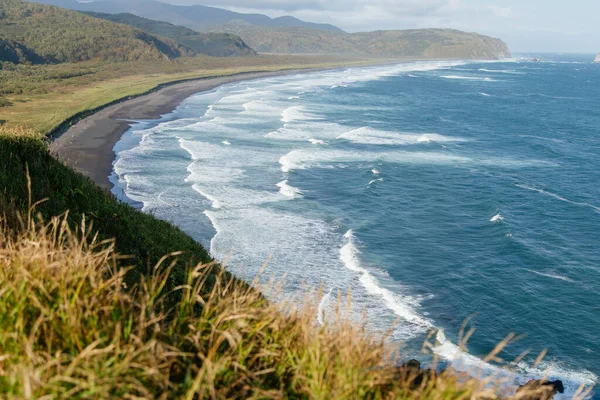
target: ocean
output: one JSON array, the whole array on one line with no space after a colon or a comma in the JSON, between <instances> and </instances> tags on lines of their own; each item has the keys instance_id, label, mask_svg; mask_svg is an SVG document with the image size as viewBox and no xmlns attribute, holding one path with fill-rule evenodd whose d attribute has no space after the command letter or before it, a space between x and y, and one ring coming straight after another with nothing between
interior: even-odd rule
<instances>
[{"instance_id":1,"label":"ocean","mask_svg":"<svg viewBox=\"0 0 600 400\"><path fill-rule=\"evenodd\" d=\"M175 110L159 120L136 121L115 148L113 193L160 218L173 222L200 242L235 275L251 281L268 261L262 280L283 279L283 295L300 297L321 286L324 294L314 323L325 323L339 293L352 292L352 313L375 331L392 329L390 340L405 343L404 358L429 359L419 353L428 332L435 330L433 354L460 370L498 373L498 366L481 361L509 332L526 335L502 352L508 381L517 384L543 375L565 382L565 398L573 395L580 384L595 386L600 374L600 67L591 63L593 55L546 55L539 64L525 57L497 62L421 62L305 73L236 83L190 97ZM457 346L461 327L467 318L475 331L464 351ZM545 348L548 354L538 366L533 362ZM513 362L524 350L532 351L521 360Z\"/></svg>"}]
</instances>

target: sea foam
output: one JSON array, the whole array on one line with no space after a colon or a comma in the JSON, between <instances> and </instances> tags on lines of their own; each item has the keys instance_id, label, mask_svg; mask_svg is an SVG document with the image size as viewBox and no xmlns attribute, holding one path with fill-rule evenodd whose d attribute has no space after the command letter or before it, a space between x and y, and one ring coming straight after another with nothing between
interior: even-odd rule
<instances>
[{"instance_id":1,"label":"sea foam","mask_svg":"<svg viewBox=\"0 0 600 400\"><path fill-rule=\"evenodd\" d=\"M315 118L306 113L304 107L300 106L293 106L288 108L287 108L281 112L281 121L287 123L297 121L310 120Z\"/></svg>"},{"instance_id":2,"label":"sea foam","mask_svg":"<svg viewBox=\"0 0 600 400\"><path fill-rule=\"evenodd\" d=\"M500 82L497 80L492 78L484 77L486 78L480 77L469 76L453 75L444 75L440 77L444 79L457 80L477 81L486 82Z\"/></svg>"},{"instance_id":3,"label":"sea foam","mask_svg":"<svg viewBox=\"0 0 600 400\"><path fill-rule=\"evenodd\" d=\"M383 182L384 180L384 178L379 178L377 179L371 180L368 184L368 186L370 186L374 184L375 183L379 182Z\"/></svg>"},{"instance_id":4,"label":"sea foam","mask_svg":"<svg viewBox=\"0 0 600 400\"><path fill-rule=\"evenodd\" d=\"M338 136L337 139L341 139L360 144L385 145L412 145L436 142L437 143L464 142L468 140L458 137L445 136L433 133L409 133L384 131L375 129L368 127L363 127L350 130Z\"/></svg>"},{"instance_id":5,"label":"sea foam","mask_svg":"<svg viewBox=\"0 0 600 400\"><path fill-rule=\"evenodd\" d=\"M419 329L425 330L432 327L432 323L425 318L418 315L410 305L403 301L403 297L381 286L375 277L362 267L358 257L359 251L355 243L356 239L352 230L348 230L344 236L346 243L340 250L340 259L347 268L359 274L359 280L364 288L372 295L379 297L384 301L385 305L404 321L408 322L419 327Z\"/></svg>"},{"instance_id":6,"label":"sea foam","mask_svg":"<svg viewBox=\"0 0 600 400\"><path fill-rule=\"evenodd\" d=\"M527 190L534 191L539 193L556 199L567 203L583 207L589 208L598 213L600 213L600 207L595 206L591 204L584 202L579 202L570 200L564 197L558 195L554 193L541 189L535 187L522 184L517 184L516 186Z\"/></svg>"},{"instance_id":7,"label":"sea foam","mask_svg":"<svg viewBox=\"0 0 600 400\"><path fill-rule=\"evenodd\" d=\"M495 215L490 219L490 222L497 223L502 222L504 219L504 217L500 214L499 213Z\"/></svg>"},{"instance_id":8,"label":"sea foam","mask_svg":"<svg viewBox=\"0 0 600 400\"><path fill-rule=\"evenodd\" d=\"M279 187L279 191L282 195L286 197L293 198L300 197L302 192L301 191L301 190L288 184L288 180L287 179L279 183L275 186Z\"/></svg>"},{"instance_id":9,"label":"sea foam","mask_svg":"<svg viewBox=\"0 0 600 400\"><path fill-rule=\"evenodd\" d=\"M537 367L533 367L522 361L517 364L509 363L503 368L486 362L480 358L468 353L447 339L443 330L438 330L436 336L436 344L433 348L434 353L451 363L453 369L463 372L480 379L494 377L496 382L505 382L500 386L510 395L514 394L519 386L532 379L562 380L565 387L565 394L555 396L556 399L572 399L581 387L590 387L596 384L598 377L585 369L579 371L560 368L554 363L543 363Z\"/></svg>"}]
</instances>

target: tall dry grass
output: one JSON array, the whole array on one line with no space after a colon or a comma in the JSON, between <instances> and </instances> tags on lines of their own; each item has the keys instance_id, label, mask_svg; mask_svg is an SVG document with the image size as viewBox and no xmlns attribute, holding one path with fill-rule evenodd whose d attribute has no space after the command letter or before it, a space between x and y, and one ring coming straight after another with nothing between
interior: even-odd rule
<instances>
[{"instance_id":1,"label":"tall dry grass","mask_svg":"<svg viewBox=\"0 0 600 400\"><path fill-rule=\"evenodd\" d=\"M227 398L373 399L400 398L414 399L497 398L499 391L493 377L479 380L450 373L421 377L392 367L396 349L388 346L384 337L375 337L346 318L345 300L340 298L327 326L316 325L318 295L297 307L291 302L274 305L259 292L211 264L185 265L205 258L201 247L175 228L102 197L97 188L50 157L32 130L0 127L1 178L0 203L0 398L182 398L186 399ZM163 256L147 274L145 263L175 248L186 251ZM34 209L43 210L49 223L33 220ZM505 342L490 355L495 362ZM69 208L79 211L50 218ZM115 247L135 256L120 257ZM461 343L466 342L473 332L463 332ZM89 228L92 220L101 235ZM118 241L99 239L116 236ZM26 170L26 179L17 179Z\"/></svg>"},{"instance_id":2,"label":"tall dry grass","mask_svg":"<svg viewBox=\"0 0 600 400\"><path fill-rule=\"evenodd\" d=\"M178 301L175 307L166 306L173 294L163 290L175 264L177 253L164 257L151 274L132 287L125 286L126 269L117 268L124 261L114 250L113 241L99 242L84 222L73 232L64 216L45 224L26 221L20 233L11 232L3 223L0 232L0 395L4 398L271 398L339 399L420 398L442 399L493 396L491 392L482 391L481 383L474 381L458 383L456 378L446 375L426 381L417 387L390 365L390 350L381 339L373 339L361 328L342 318L324 327L315 325L316 308L308 302L300 310L290 306L284 309L267 301L258 291L221 275L208 294L203 288L210 265L196 265L187 271L185 284L176 288Z\"/></svg>"}]
</instances>

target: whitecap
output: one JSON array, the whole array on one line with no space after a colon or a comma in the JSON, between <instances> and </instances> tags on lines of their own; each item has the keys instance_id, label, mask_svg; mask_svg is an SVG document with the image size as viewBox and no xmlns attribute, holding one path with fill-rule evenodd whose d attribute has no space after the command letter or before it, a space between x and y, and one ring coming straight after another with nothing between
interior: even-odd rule
<instances>
[{"instance_id":1,"label":"whitecap","mask_svg":"<svg viewBox=\"0 0 600 400\"><path fill-rule=\"evenodd\" d=\"M222 141L222 145L223 144L228 146L232 144L230 142L225 140L226 141Z\"/></svg>"},{"instance_id":2,"label":"whitecap","mask_svg":"<svg viewBox=\"0 0 600 400\"><path fill-rule=\"evenodd\" d=\"M267 133L264 137L269 139L273 139L285 141L300 141L298 142L310 141L310 139L321 140L329 140L334 139L341 134L348 131L348 128L336 123L326 122L312 120L309 122L304 121L296 123L285 123L284 126L274 131Z\"/></svg>"},{"instance_id":3,"label":"whitecap","mask_svg":"<svg viewBox=\"0 0 600 400\"><path fill-rule=\"evenodd\" d=\"M529 269L525 269L528 271L538 275L550 278L564 281L569 282L573 282L575 281L567 277L561 275L550 273L544 273L537 271Z\"/></svg>"},{"instance_id":4,"label":"whitecap","mask_svg":"<svg viewBox=\"0 0 600 400\"><path fill-rule=\"evenodd\" d=\"M595 206L591 204L583 202L579 202L573 201L558 195L554 193L549 192L545 190L541 189L535 187L522 184L516 184L516 186L524 189L534 191L539 193L556 199L565 202L575 205L583 207L587 207L593 210L598 213L600 213L600 207Z\"/></svg>"},{"instance_id":5,"label":"whitecap","mask_svg":"<svg viewBox=\"0 0 600 400\"><path fill-rule=\"evenodd\" d=\"M352 230L348 230L344 235L344 239L346 239L346 243L340 250L340 259L347 268L360 274L359 280L367 292L382 299L387 307L403 320L415 325L421 330L425 330L432 327L431 322L425 318L418 315L411 306L403 297L387 289L380 286L376 278L365 269L361 265L358 257L359 251L355 244L355 238ZM416 300L411 299L413 303Z\"/></svg>"},{"instance_id":6,"label":"whitecap","mask_svg":"<svg viewBox=\"0 0 600 400\"><path fill-rule=\"evenodd\" d=\"M371 170L372 174L377 175L381 174L380 173L380 171L376 169L373 169Z\"/></svg>"},{"instance_id":7,"label":"whitecap","mask_svg":"<svg viewBox=\"0 0 600 400\"><path fill-rule=\"evenodd\" d=\"M384 178L380 178L372 180L368 183L368 186L370 186L375 183L379 182L383 182L384 180Z\"/></svg>"},{"instance_id":8,"label":"whitecap","mask_svg":"<svg viewBox=\"0 0 600 400\"><path fill-rule=\"evenodd\" d=\"M325 145L326 143L325 141L317 139L311 138L309 138L308 141L313 144L316 145Z\"/></svg>"},{"instance_id":9,"label":"whitecap","mask_svg":"<svg viewBox=\"0 0 600 400\"><path fill-rule=\"evenodd\" d=\"M500 214L499 213L495 215L490 219L490 222L497 223L502 222L504 219L504 217Z\"/></svg>"},{"instance_id":10,"label":"whitecap","mask_svg":"<svg viewBox=\"0 0 600 400\"><path fill-rule=\"evenodd\" d=\"M478 70L480 71L491 73L514 74L512 75L522 75L526 74L524 72L520 72L513 70L494 70L482 68Z\"/></svg>"},{"instance_id":11,"label":"whitecap","mask_svg":"<svg viewBox=\"0 0 600 400\"><path fill-rule=\"evenodd\" d=\"M478 81L493 82L497 82L499 81L491 78L485 78L469 76L451 75L444 75L440 77L444 79L457 80L461 80Z\"/></svg>"},{"instance_id":12,"label":"whitecap","mask_svg":"<svg viewBox=\"0 0 600 400\"><path fill-rule=\"evenodd\" d=\"M491 95L487 93L483 92L478 93L482 96L487 97L491 97Z\"/></svg>"},{"instance_id":13,"label":"whitecap","mask_svg":"<svg viewBox=\"0 0 600 400\"><path fill-rule=\"evenodd\" d=\"M293 150L280 158L279 161L282 172L287 173L293 170L300 170L310 168L333 168L337 166L342 166L346 163L365 162L377 162L382 161L401 164L461 164L473 162L470 158L445 153L433 152L413 152L405 151L379 152L335 150L331 150L324 148L316 149L301 149ZM509 165L511 161L502 159L496 161L487 159L485 162L493 165Z\"/></svg>"},{"instance_id":14,"label":"whitecap","mask_svg":"<svg viewBox=\"0 0 600 400\"><path fill-rule=\"evenodd\" d=\"M459 142L467 142L465 138L446 136L434 133L416 133L398 132L378 130L368 127L360 127L362 128L353 129L338 136L337 139L341 139L360 144L387 145L410 145L436 142L440 143Z\"/></svg>"},{"instance_id":15,"label":"whitecap","mask_svg":"<svg viewBox=\"0 0 600 400\"><path fill-rule=\"evenodd\" d=\"M278 183L276 186L280 188L279 191L283 196L290 198L295 198L301 196L301 190L288 184L288 180L287 179Z\"/></svg>"},{"instance_id":16,"label":"whitecap","mask_svg":"<svg viewBox=\"0 0 600 400\"><path fill-rule=\"evenodd\" d=\"M281 112L281 121L287 123L297 121L302 121L315 119L315 117L310 115L306 113L304 107L300 106L293 106L288 108L287 108Z\"/></svg>"}]
</instances>

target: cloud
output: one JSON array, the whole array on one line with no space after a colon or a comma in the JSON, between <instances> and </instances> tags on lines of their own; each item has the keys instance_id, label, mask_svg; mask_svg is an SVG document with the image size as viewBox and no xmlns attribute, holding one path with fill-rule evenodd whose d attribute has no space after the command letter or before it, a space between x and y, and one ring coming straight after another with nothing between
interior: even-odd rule
<instances>
[{"instance_id":1,"label":"cloud","mask_svg":"<svg viewBox=\"0 0 600 400\"><path fill-rule=\"evenodd\" d=\"M463 8L461 0L161 0L176 4L188 5L193 4L200 4L230 9L241 12L258 12L273 16L291 14L302 19L318 22L332 23L350 31L385 29L413 28L426 26L445 27L452 24L451 15Z\"/></svg>"},{"instance_id":2,"label":"cloud","mask_svg":"<svg viewBox=\"0 0 600 400\"><path fill-rule=\"evenodd\" d=\"M423 16L439 10L460 0L170 0L171 3L184 4L201 4L219 7L261 11L266 10L275 10L292 12L296 11L360 12L362 10L376 10L398 16L402 15Z\"/></svg>"}]
</instances>

